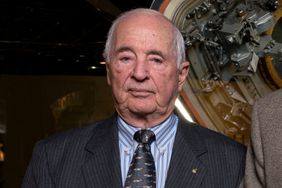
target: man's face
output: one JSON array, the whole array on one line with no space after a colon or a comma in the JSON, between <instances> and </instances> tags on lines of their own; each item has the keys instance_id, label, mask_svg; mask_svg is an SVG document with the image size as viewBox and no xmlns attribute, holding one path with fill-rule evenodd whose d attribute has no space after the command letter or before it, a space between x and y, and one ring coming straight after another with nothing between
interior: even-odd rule
<instances>
[{"instance_id":1,"label":"man's face","mask_svg":"<svg viewBox=\"0 0 282 188\"><path fill-rule=\"evenodd\" d=\"M107 73L108 82L112 88L115 104L118 112L123 116L127 116L133 114L141 116L152 115L168 115L174 110L174 103L178 93L182 86L188 71L188 63L184 62L179 70L177 69L176 58L172 51L173 47L171 38L172 36L171 28L169 28L167 24L163 25L161 21L154 18L142 17L137 15L136 17L120 24L115 35L116 39L113 45L111 62L107 63Z\"/></svg>"}]
</instances>

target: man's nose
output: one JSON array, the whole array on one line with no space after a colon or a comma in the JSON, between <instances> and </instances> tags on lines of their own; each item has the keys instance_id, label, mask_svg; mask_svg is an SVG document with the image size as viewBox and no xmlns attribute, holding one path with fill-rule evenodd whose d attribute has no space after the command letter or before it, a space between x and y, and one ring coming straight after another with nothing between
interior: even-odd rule
<instances>
[{"instance_id":1,"label":"man's nose","mask_svg":"<svg viewBox=\"0 0 282 188\"><path fill-rule=\"evenodd\" d=\"M138 60L135 65L134 67L132 77L133 75L134 79L139 80L137 81L142 81L148 78L148 66L145 60Z\"/></svg>"}]
</instances>

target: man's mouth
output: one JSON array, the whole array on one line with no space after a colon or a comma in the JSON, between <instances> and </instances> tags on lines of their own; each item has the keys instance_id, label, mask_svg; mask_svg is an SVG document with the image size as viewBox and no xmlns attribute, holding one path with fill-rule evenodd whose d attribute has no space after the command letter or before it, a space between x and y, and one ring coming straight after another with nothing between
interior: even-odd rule
<instances>
[{"instance_id":1,"label":"man's mouth","mask_svg":"<svg viewBox=\"0 0 282 188\"><path fill-rule=\"evenodd\" d=\"M145 89L129 89L129 93L133 96L135 97L144 98L150 96L152 93L153 95L153 92L149 90Z\"/></svg>"}]
</instances>

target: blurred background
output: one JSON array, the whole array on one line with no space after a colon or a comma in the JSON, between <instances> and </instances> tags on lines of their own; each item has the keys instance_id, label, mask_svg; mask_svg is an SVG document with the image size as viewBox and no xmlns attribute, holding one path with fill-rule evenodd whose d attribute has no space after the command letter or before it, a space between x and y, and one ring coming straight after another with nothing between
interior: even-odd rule
<instances>
[{"instance_id":1,"label":"blurred background","mask_svg":"<svg viewBox=\"0 0 282 188\"><path fill-rule=\"evenodd\" d=\"M161 12L175 23L182 33L185 40L187 51L187 57L191 63L190 73L184 88L176 103L176 112L189 120L221 133L243 144L248 145L250 130L250 118L252 104L260 97L282 87L281 38L281 31L282 27L280 21L281 14L280 1L201 0L66 0L0 0L0 186L9 188L20 187L23 176L32 153L32 148L37 141L59 132L72 128L84 126L94 121L100 120L110 116L114 113L111 96L111 92L106 82L105 62L102 55L107 32L113 20L121 13L132 8L145 7L155 9Z\"/></svg>"}]
</instances>

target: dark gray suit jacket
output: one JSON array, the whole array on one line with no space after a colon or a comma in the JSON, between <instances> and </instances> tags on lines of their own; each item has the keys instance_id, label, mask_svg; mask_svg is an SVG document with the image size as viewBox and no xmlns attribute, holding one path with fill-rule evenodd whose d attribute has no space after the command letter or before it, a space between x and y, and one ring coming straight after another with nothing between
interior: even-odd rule
<instances>
[{"instance_id":1,"label":"dark gray suit jacket","mask_svg":"<svg viewBox=\"0 0 282 188\"><path fill-rule=\"evenodd\" d=\"M35 145L32 159L29 165L23 181L22 188L82 188L86 187L97 188L121 188L122 186L118 140L118 133L116 123L116 118L112 118L105 121L99 122L84 128L72 130L49 138L41 141ZM197 125L186 122L180 121L176 136L169 169L166 182L166 188L180 188L185 187L194 188L198 187L205 188L233 188L238 187L244 174L245 158L245 147L224 136Z\"/></svg>"}]
</instances>

